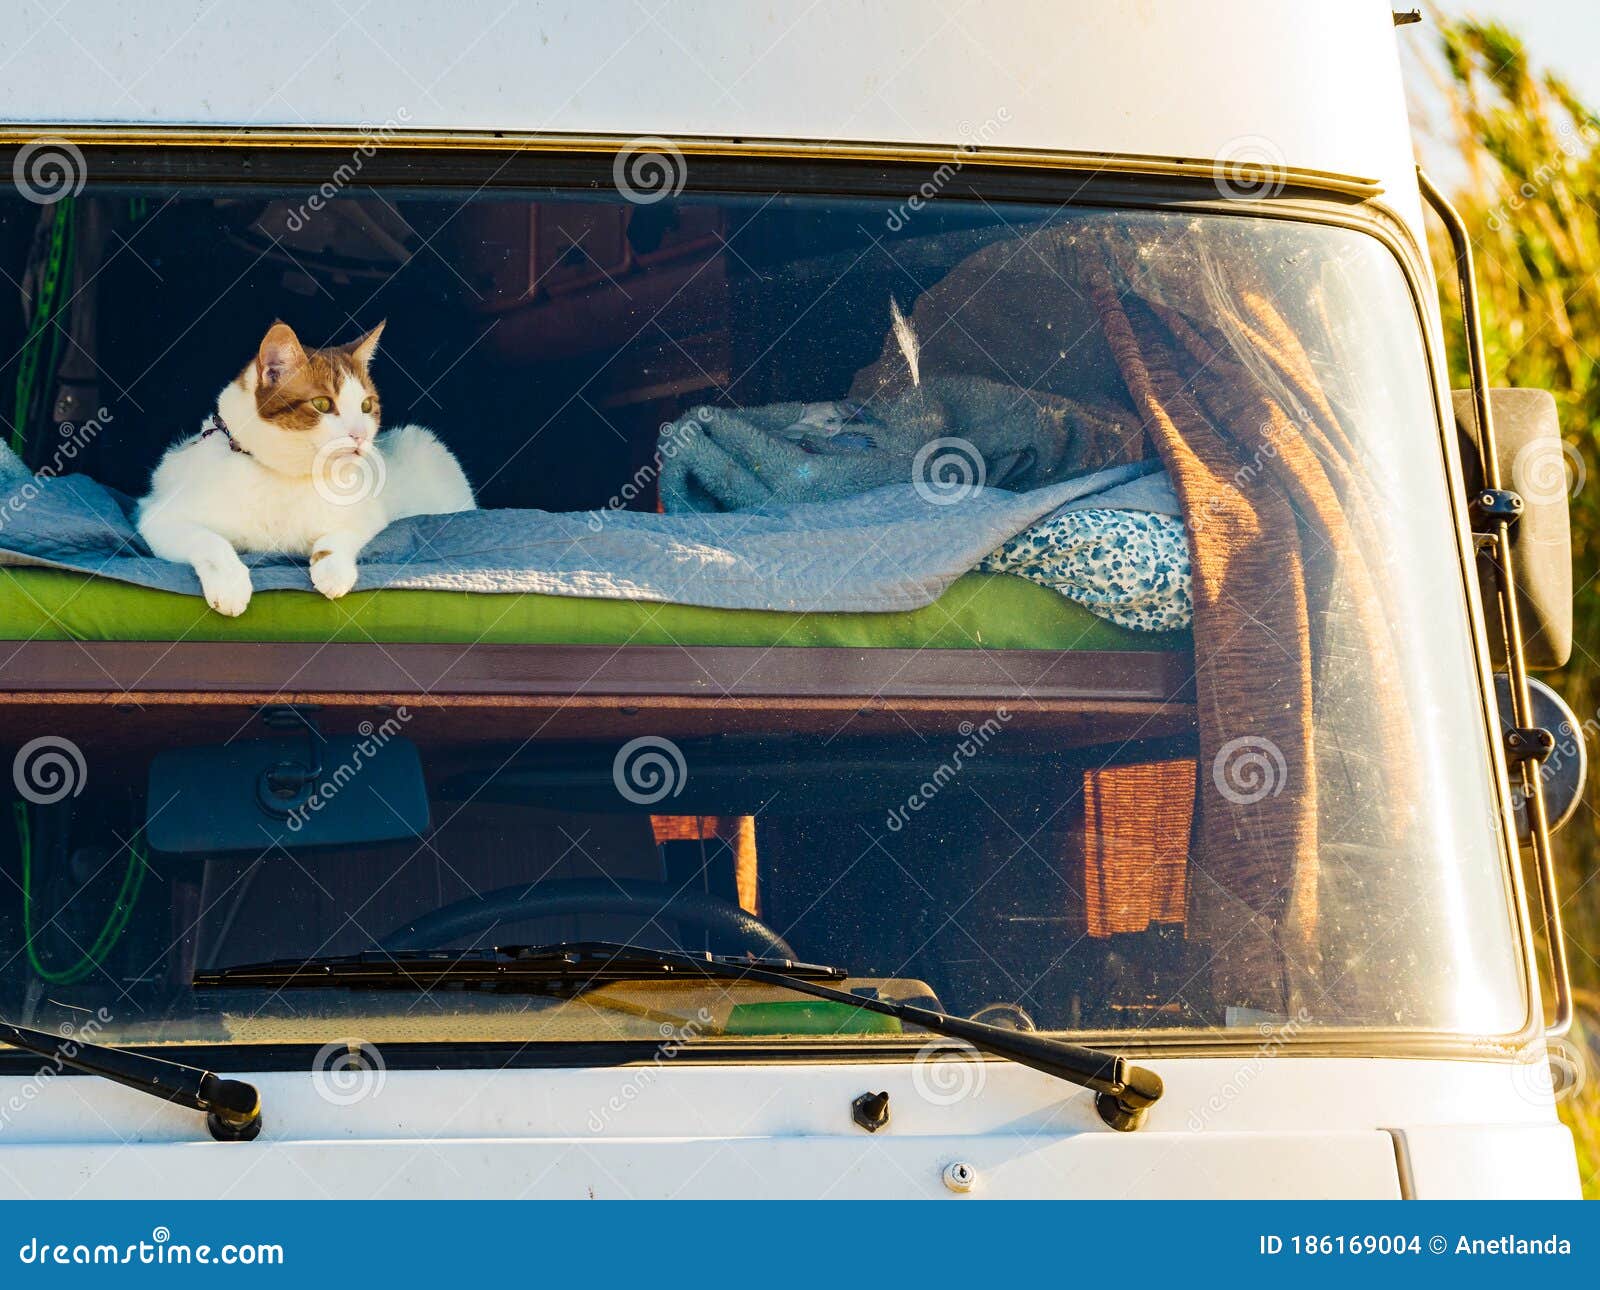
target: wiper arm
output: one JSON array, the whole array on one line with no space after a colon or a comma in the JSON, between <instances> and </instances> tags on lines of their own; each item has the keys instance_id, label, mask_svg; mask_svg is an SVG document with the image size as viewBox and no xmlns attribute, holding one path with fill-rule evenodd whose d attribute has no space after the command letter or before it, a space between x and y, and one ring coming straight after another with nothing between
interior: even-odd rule
<instances>
[{"instance_id":1,"label":"wiper arm","mask_svg":"<svg viewBox=\"0 0 1600 1290\"><path fill-rule=\"evenodd\" d=\"M1157 1073L1138 1066L1119 1055L1034 1034L958 1017L913 1005L855 995L808 979L756 965L747 966L734 961L727 966L727 979L747 979L788 988L796 992L873 1011L967 1043L979 1051L999 1056L1096 1092L1095 1107L1105 1124L1120 1131L1132 1131L1142 1124L1149 1106L1161 1097L1165 1087Z\"/></svg>"},{"instance_id":2,"label":"wiper arm","mask_svg":"<svg viewBox=\"0 0 1600 1290\"><path fill-rule=\"evenodd\" d=\"M821 983L849 978L845 969L778 959L745 958L653 949L608 941L499 948L491 952L401 951L262 962L196 973L195 988L285 988L416 989L453 988L575 994L613 982L702 977L713 980L758 982L889 1016L1095 1091L1097 1112L1112 1129L1135 1130L1164 1089L1160 1076L1115 1054L901 1003L853 994Z\"/></svg>"},{"instance_id":3,"label":"wiper arm","mask_svg":"<svg viewBox=\"0 0 1600 1290\"><path fill-rule=\"evenodd\" d=\"M206 1113L208 1130L219 1141L250 1141L259 1135L262 1123L259 1091L250 1083L223 1078L211 1072L167 1060L0 1022L0 1042L31 1052L60 1065L111 1080L125 1087Z\"/></svg>"}]
</instances>

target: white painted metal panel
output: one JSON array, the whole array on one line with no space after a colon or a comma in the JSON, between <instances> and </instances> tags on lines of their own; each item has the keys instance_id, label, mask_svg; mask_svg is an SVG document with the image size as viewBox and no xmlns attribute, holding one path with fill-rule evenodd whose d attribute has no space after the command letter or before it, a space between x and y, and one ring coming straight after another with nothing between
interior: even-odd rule
<instances>
[{"instance_id":1,"label":"white painted metal panel","mask_svg":"<svg viewBox=\"0 0 1600 1290\"><path fill-rule=\"evenodd\" d=\"M394 1140L377 1143L275 1143L265 1147L162 1144L127 1147L19 1147L3 1154L4 1170L23 1190L0 1183L5 1194L68 1198L261 1199L371 1198L440 1199L482 1197L569 1199L794 1199L955 1198L941 1179L947 1163L963 1160L976 1172L972 1196L1021 1199L1398 1198L1393 1141L1381 1132L1236 1135L1103 1134L990 1137L872 1138L856 1135L626 1140Z\"/></svg>"},{"instance_id":2,"label":"white painted metal panel","mask_svg":"<svg viewBox=\"0 0 1600 1290\"><path fill-rule=\"evenodd\" d=\"M1471 1123L1454 1125L1415 1125L1398 1133L1409 1175L1409 1188L1414 1199L1498 1198L1505 1199L1572 1199L1580 1193L1580 1181L1570 1132L1560 1123L1532 1126Z\"/></svg>"},{"instance_id":3,"label":"white painted metal panel","mask_svg":"<svg viewBox=\"0 0 1600 1290\"><path fill-rule=\"evenodd\" d=\"M322 1095L310 1072L254 1075L263 1093L267 1129L254 1144L214 1144L196 1115L101 1081L59 1076L38 1087L0 1132L0 1196L261 1196L334 1194L360 1196L605 1195L779 1196L944 1195L944 1165L963 1159L979 1171L979 1194L1049 1196L1394 1196L1401 1190L1392 1129L1403 1134L1417 1193L1435 1195L1452 1176L1461 1190L1533 1195L1577 1193L1571 1149L1548 1101L1530 1095L1513 1064L1261 1057L1154 1061L1168 1088L1143 1131L1120 1135L1100 1124L1085 1093L1035 1072L997 1061L971 1068L963 1080L930 1085L913 1065L661 1066L568 1070L388 1072L363 1094ZM850 1100L865 1090L889 1090L893 1117L887 1129L870 1136L849 1121ZM0 1079L0 1108L29 1082ZM1472 1121L1492 1125L1476 1143Z\"/></svg>"},{"instance_id":4,"label":"white painted metal panel","mask_svg":"<svg viewBox=\"0 0 1600 1290\"><path fill-rule=\"evenodd\" d=\"M7 13L8 42L0 58L0 119L16 122L191 123L227 126L393 125L523 131L707 136L1036 148L1204 159L1232 157L1379 179L1404 215L1415 215L1414 182L1396 42L1387 0L1219 0L1204 4L1119 0L810 0L731 5L722 0L557 0L480 8L405 0L367 7L294 0L268 5L131 5L115 0L16 0Z\"/></svg>"}]
</instances>

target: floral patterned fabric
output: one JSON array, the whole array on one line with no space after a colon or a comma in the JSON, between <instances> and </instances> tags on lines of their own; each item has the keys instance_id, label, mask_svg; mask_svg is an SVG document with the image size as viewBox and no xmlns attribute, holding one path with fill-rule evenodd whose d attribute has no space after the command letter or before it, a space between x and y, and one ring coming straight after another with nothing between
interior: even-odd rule
<instances>
[{"instance_id":1,"label":"floral patterned fabric","mask_svg":"<svg viewBox=\"0 0 1600 1290\"><path fill-rule=\"evenodd\" d=\"M979 569L1018 575L1047 586L1117 625L1136 630L1159 632L1188 629L1192 623L1189 556L1183 522L1175 516L1127 510L1083 509L1058 513L1021 532L984 559Z\"/></svg>"}]
</instances>

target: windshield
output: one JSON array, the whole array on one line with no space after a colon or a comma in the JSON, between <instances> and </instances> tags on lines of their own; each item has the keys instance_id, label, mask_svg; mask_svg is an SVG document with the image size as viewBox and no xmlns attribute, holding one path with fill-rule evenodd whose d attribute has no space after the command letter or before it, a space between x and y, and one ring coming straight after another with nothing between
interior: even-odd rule
<instances>
[{"instance_id":1,"label":"windshield","mask_svg":"<svg viewBox=\"0 0 1600 1290\"><path fill-rule=\"evenodd\" d=\"M0 568L10 688L54 688L77 700L5 704L15 797L0 844L0 1016L48 1029L94 1016L100 1042L280 1044L650 1040L686 1027L696 1042L889 1034L899 1023L753 984L618 982L570 999L451 991L193 991L195 971L261 960L376 951L601 940L786 957L847 968L850 989L1024 1028L1083 1033L1373 1026L1505 1034L1527 1011L1426 357L1404 275L1379 240L1345 228L1238 214L997 202L955 185L918 199L720 191L707 179L669 190L335 182L178 184L117 178L90 156L81 192L1 198L11 482L0 552L36 541L65 480L124 526L166 447L196 431L279 318L310 348L348 343L386 323L370 372L386 427L429 427L471 480L491 538L460 548L450 527L404 519L362 558L386 586L327 601L297 559L301 590L274 589L261 556L249 611L224 618L128 534L100 551L92 526L59 535L55 568ZM523 534L539 534L539 585L530 584Z\"/></svg>"}]
</instances>

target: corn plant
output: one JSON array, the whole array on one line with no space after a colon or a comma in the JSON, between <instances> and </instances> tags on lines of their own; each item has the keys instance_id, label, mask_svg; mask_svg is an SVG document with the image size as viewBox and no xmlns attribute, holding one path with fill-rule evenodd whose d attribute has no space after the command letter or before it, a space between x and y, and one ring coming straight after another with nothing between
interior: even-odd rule
<instances>
[{"instance_id":1,"label":"corn plant","mask_svg":"<svg viewBox=\"0 0 1600 1290\"><path fill-rule=\"evenodd\" d=\"M1472 232L1491 384L1543 387L1555 393L1568 446L1574 544L1575 648L1571 664L1550 679L1584 720L1600 711L1600 441L1600 144L1600 121L1559 74L1535 67L1522 43L1499 23L1442 21L1438 85L1446 102L1453 145L1458 147L1465 177L1453 198ZM1559 837L1563 913L1579 1000L1579 1021L1562 1057L1576 1082L1560 1104L1577 1140L1586 1193L1600 1197L1600 1077L1594 1042L1600 1035L1600 881L1600 775L1591 775L1583 810ZM1460 314L1448 244L1440 233L1431 248L1441 285L1441 305L1449 336L1459 336ZM1461 348L1453 349L1455 385L1465 385Z\"/></svg>"}]
</instances>

